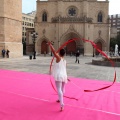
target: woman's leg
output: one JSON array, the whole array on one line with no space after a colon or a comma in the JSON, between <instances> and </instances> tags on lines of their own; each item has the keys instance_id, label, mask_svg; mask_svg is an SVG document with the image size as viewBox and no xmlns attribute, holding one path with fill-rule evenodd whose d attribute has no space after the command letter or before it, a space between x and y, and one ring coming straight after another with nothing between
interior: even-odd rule
<instances>
[{"instance_id":1,"label":"woman's leg","mask_svg":"<svg viewBox=\"0 0 120 120\"><path fill-rule=\"evenodd\" d=\"M63 99L62 84L62 82L57 81L55 82L58 93L59 98L60 102L60 105L63 106L64 106Z\"/></svg>"},{"instance_id":2,"label":"woman's leg","mask_svg":"<svg viewBox=\"0 0 120 120\"><path fill-rule=\"evenodd\" d=\"M65 82L62 82L62 90L64 96L65 93Z\"/></svg>"}]
</instances>

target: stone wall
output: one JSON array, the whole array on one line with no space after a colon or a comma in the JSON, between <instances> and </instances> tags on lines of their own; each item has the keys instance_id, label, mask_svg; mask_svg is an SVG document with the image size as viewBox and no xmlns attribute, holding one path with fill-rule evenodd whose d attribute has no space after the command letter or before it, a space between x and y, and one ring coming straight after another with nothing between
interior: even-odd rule
<instances>
[{"instance_id":1,"label":"stone wall","mask_svg":"<svg viewBox=\"0 0 120 120\"><path fill-rule=\"evenodd\" d=\"M22 22L21 24L22 18L22 1L20 0L0 0L0 29L1 27L0 32L0 51L4 48L5 50L9 49L10 53L10 57L21 57L23 54L22 36ZM0 55L1 57L1 53Z\"/></svg>"}]
</instances>

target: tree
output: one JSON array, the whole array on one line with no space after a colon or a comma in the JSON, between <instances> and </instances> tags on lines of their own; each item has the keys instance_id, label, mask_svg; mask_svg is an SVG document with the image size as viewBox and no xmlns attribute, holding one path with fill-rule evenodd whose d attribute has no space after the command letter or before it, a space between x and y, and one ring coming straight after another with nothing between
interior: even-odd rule
<instances>
[{"instance_id":1,"label":"tree","mask_svg":"<svg viewBox=\"0 0 120 120\"><path fill-rule=\"evenodd\" d=\"M110 38L110 51L114 51L115 50L115 46L117 43L118 47L118 50L120 50L120 31L117 36L114 38Z\"/></svg>"},{"instance_id":2,"label":"tree","mask_svg":"<svg viewBox=\"0 0 120 120\"><path fill-rule=\"evenodd\" d=\"M120 50L120 31L117 36L117 38L118 50Z\"/></svg>"}]
</instances>

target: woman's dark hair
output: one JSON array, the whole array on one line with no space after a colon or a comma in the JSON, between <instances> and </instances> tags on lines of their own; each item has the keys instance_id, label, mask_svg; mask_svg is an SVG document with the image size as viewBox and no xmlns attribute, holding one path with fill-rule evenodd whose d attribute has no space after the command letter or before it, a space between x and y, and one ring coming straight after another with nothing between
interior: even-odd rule
<instances>
[{"instance_id":1,"label":"woman's dark hair","mask_svg":"<svg viewBox=\"0 0 120 120\"><path fill-rule=\"evenodd\" d=\"M65 49L61 49L59 53L62 58L65 54Z\"/></svg>"}]
</instances>

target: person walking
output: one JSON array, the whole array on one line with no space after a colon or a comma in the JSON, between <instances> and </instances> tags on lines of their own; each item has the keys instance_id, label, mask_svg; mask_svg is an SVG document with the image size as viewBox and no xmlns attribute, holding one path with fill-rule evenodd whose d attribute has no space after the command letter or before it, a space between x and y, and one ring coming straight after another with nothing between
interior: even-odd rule
<instances>
[{"instance_id":1,"label":"person walking","mask_svg":"<svg viewBox=\"0 0 120 120\"><path fill-rule=\"evenodd\" d=\"M79 65L79 59L80 54L78 50L76 54L76 59L75 63L77 63L77 61Z\"/></svg>"},{"instance_id":2,"label":"person walking","mask_svg":"<svg viewBox=\"0 0 120 120\"><path fill-rule=\"evenodd\" d=\"M65 51L64 49L61 49L59 53L59 54L56 52L51 43L52 42L48 42L49 47L50 45L51 50L53 53L56 59L56 61L53 67L52 74L53 77L55 81L56 89L57 87L58 96L58 100L55 102L60 102L60 110L63 111L64 109L64 105L63 96L65 92L65 85L68 81L67 77L66 64L66 60L64 59Z\"/></svg>"}]
</instances>

